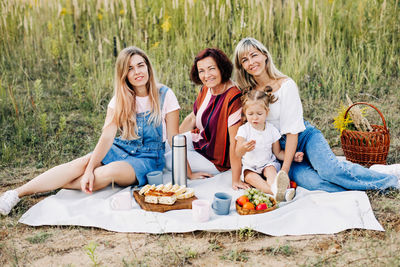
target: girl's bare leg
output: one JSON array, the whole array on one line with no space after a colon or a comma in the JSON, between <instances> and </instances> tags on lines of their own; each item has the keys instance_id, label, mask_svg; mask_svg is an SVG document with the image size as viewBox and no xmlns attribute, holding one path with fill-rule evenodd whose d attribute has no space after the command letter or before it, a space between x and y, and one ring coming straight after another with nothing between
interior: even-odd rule
<instances>
[{"instance_id":1,"label":"girl's bare leg","mask_svg":"<svg viewBox=\"0 0 400 267\"><path fill-rule=\"evenodd\" d=\"M36 177L27 183L15 189L17 192L19 197L36 193L45 192L53 190L60 188L74 180L83 175L90 158L91 154L89 154L84 156L77 159L71 161L67 163L56 166L50 169Z\"/></svg>"},{"instance_id":2,"label":"girl's bare leg","mask_svg":"<svg viewBox=\"0 0 400 267\"><path fill-rule=\"evenodd\" d=\"M258 174L249 170L245 170L244 173L244 177L245 181L254 187L265 193L273 195L272 194L274 193L271 191L271 187L269 183L266 181Z\"/></svg>"},{"instance_id":3,"label":"girl's bare leg","mask_svg":"<svg viewBox=\"0 0 400 267\"><path fill-rule=\"evenodd\" d=\"M270 187L272 186L272 185L275 181L277 173L276 168L273 166L268 166L264 168L263 173L264 177L266 177L266 180Z\"/></svg>"},{"instance_id":4,"label":"girl's bare leg","mask_svg":"<svg viewBox=\"0 0 400 267\"><path fill-rule=\"evenodd\" d=\"M121 161L116 161L118 162L113 162L103 166L97 167L94 171L94 177L95 175L93 191L95 191L104 188L110 184L114 180L115 183L121 186L128 186L133 184L136 180L136 175L133 168L129 163ZM63 188L74 189L81 189L81 183L80 185L81 175L80 177L63 186Z\"/></svg>"}]
</instances>

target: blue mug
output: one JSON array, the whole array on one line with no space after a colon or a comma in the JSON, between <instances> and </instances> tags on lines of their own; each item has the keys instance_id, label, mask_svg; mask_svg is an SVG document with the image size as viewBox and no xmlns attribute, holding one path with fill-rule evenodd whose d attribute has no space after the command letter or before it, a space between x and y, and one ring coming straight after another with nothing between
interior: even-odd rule
<instances>
[{"instance_id":1,"label":"blue mug","mask_svg":"<svg viewBox=\"0 0 400 267\"><path fill-rule=\"evenodd\" d=\"M153 185L153 184L157 186L157 185L162 184L163 184L163 175L162 171L153 171L146 174L148 184Z\"/></svg>"},{"instance_id":2,"label":"blue mug","mask_svg":"<svg viewBox=\"0 0 400 267\"><path fill-rule=\"evenodd\" d=\"M228 215L230 211L232 196L226 193L220 192L214 194L214 200L212 204L212 208L217 215Z\"/></svg>"}]
</instances>

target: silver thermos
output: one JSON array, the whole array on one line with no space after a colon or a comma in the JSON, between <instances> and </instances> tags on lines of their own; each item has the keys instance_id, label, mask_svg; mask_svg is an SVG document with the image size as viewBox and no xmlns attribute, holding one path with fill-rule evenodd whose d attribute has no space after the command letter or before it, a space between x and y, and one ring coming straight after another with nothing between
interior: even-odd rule
<instances>
[{"instance_id":1,"label":"silver thermos","mask_svg":"<svg viewBox=\"0 0 400 267\"><path fill-rule=\"evenodd\" d=\"M187 149L186 136L184 135L179 135L181 134L173 136L172 141L172 183L174 184L183 185L187 186Z\"/></svg>"}]
</instances>

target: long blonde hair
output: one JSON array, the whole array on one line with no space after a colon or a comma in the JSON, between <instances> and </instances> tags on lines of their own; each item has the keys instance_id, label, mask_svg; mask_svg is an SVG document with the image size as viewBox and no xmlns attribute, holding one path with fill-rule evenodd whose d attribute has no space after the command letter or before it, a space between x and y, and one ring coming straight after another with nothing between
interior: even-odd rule
<instances>
[{"instance_id":1,"label":"long blonde hair","mask_svg":"<svg viewBox=\"0 0 400 267\"><path fill-rule=\"evenodd\" d=\"M234 74L235 80L242 91L246 92L256 87L257 83L253 76L248 73L243 67L241 63L242 57L249 52L252 47L258 50L267 57L266 62L266 70L268 75L273 79L286 78L287 76L277 69L274 64L270 53L267 49L262 43L255 39L250 37L248 37L241 40L238 44L235 49L234 59L235 65L235 72Z\"/></svg>"},{"instance_id":2,"label":"long blonde hair","mask_svg":"<svg viewBox=\"0 0 400 267\"><path fill-rule=\"evenodd\" d=\"M124 49L119 53L115 67L114 90L116 101L114 117L113 119L116 123L123 139L139 139L136 118L136 95L135 88L130 83L127 78L131 58L135 55L142 56L147 66L149 77L146 87L149 94L151 107L149 123L152 122L158 125L161 123L161 113L159 99L159 92L158 90L154 72L150 61L145 52L138 48L133 46Z\"/></svg>"}]
</instances>

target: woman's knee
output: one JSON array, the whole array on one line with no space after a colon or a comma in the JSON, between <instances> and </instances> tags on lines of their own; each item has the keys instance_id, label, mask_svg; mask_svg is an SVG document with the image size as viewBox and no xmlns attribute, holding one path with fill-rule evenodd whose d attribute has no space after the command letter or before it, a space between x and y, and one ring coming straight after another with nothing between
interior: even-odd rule
<instances>
[{"instance_id":1,"label":"woman's knee","mask_svg":"<svg viewBox=\"0 0 400 267\"><path fill-rule=\"evenodd\" d=\"M91 155L92 154L88 154L86 155L81 157L73 160L66 164L70 164L72 168L80 168L85 169L90 159Z\"/></svg>"},{"instance_id":2,"label":"woman's knee","mask_svg":"<svg viewBox=\"0 0 400 267\"><path fill-rule=\"evenodd\" d=\"M115 181L114 175L111 168L108 168L106 167L107 165L96 168L94 171L93 171L95 179L94 180L94 185L93 190L96 191L101 189L107 186L114 181Z\"/></svg>"},{"instance_id":3,"label":"woman's knee","mask_svg":"<svg viewBox=\"0 0 400 267\"><path fill-rule=\"evenodd\" d=\"M94 169L93 173L94 173L95 178L107 178L111 177L115 175L115 171L107 165L106 165L99 167L95 169Z\"/></svg>"},{"instance_id":4,"label":"woman's knee","mask_svg":"<svg viewBox=\"0 0 400 267\"><path fill-rule=\"evenodd\" d=\"M338 161L336 157L332 151L327 141L324 136L320 133L314 133L309 139L306 145L305 154L313 168L313 169L317 170L320 175L327 173L329 176L330 169L338 167Z\"/></svg>"},{"instance_id":5,"label":"woman's knee","mask_svg":"<svg viewBox=\"0 0 400 267\"><path fill-rule=\"evenodd\" d=\"M94 173L95 179L99 179L105 181L105 180L110 181L108 182L114 181L118 183L118 181L122 181L123 183L132 181L131 182L133 183L135 179L135 173L133 168L129 163L125 162L113 162L106 165L99 167L94 170Z\"/></svg>"},{"instance_id":6,"label":"woman's knee","mask_svg":"<svg viewBox=\"0 0 400 267\"><path fill-rule=\"evenodd\" d=\"M63 171L67 170L68 171L72 171L75 175L76 173L76 177L81 175L83 174L88 163L90 158L90 154L84 156L73 160L66 163L61 164L52 168L53 169Z\"/></svg>"}]
</instances>

